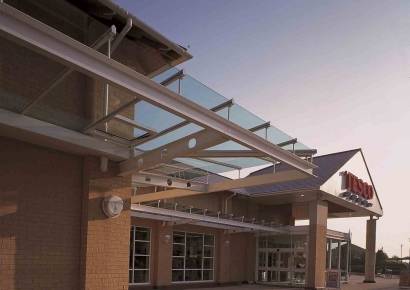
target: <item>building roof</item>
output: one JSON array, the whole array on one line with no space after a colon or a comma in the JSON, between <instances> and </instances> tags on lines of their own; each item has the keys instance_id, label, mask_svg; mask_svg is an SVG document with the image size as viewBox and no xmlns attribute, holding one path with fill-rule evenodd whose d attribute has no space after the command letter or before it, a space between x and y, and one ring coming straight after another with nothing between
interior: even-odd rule
<instances>
[{"instance_id":1,"label":"building roof","mask_svg":"<svg viewBox=\"0 0 410 290\"><path fill-rule=\"evenodd\" d=\"M119 29L125 26L128 18L132 18L132 29L128 32L126 37L134 41L138 41L143 42L147 45L156 49L160 52L166 63L155 72L155 75L169 68L177 65L187 60L192 58L185 47L175 43L167 38L163 35L149 26L134 15L121 7L111 0L66 0L87 13L95 19L108 26L115 24L118 30Z\"/></svg>"},{"instance_id":2,"label":"building roof","mask_svg":"<svg viewBox=\"0 0 410 290\"><path fill-rule=\"evenodd\" d=\"M284 191L305 189L317 189L327 181L341 167L357 153L361 151L361 149L355 149L351 150L314 157L313 163L319 167L313 170L313 174L317 177L311 177L304 179L295 180L286 182L272 184L268 185L252 187L240 190L240 193L248 195L263 193L270 193ZM275 166L270 166L254 172L250 174L250 176L263 175L261 174L273 173L274 169L277 172L292 169L285 164L279 164Z\"/></svg>"}]
</instances>

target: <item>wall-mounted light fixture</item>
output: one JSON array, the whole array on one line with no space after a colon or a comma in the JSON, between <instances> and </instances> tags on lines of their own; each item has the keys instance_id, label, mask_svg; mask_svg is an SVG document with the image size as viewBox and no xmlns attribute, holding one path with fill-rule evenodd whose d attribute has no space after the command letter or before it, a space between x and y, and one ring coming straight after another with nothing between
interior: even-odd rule
<instances>
[{"instance_id":1,"label":"wall-mounted light fixture","mask_svg":"<svg viewBox=\"0 0 410 290\"><path fill-rule=\"evenodd\" d=\"M124 204L123 199L118 196L112 195L104 198L102 202L102 209L105 215L110 218L118 217L122 211L124 206Z\"/></svg>"}]
</instances>

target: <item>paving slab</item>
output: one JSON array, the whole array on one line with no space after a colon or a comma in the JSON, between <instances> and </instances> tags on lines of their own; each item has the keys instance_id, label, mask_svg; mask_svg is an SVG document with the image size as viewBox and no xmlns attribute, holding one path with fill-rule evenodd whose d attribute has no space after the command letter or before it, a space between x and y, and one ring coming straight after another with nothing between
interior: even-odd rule
<instances>
[{"instance_id":1,"label":"paving slab","mask_svg":"<svg viewBox=\"0 0 410 290\"><path fill-rule=\"evenodd\" d=\"M399 290L399 278L395 277L391 279L380 278L376 278L376 283L363 283L364 276L360 276L352 275L350 278L349 283L345 284L342 284L342 290ZM205 288L191 288L188 290L300 290L304 288L287 288L275 286L257 285L236 285L234 286L217 287Z\"/></svg>"}]
</instances>

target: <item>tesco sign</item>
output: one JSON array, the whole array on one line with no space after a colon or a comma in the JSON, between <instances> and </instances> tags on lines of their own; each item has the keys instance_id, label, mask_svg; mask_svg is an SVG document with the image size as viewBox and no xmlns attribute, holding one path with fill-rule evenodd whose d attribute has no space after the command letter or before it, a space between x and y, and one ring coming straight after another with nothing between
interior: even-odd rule
<instances>
[{"instance_id":1,"label":"tesco sign","mask_svg":"<svg viewBox=\"0 0 410 290\"><path fill-rule=\"evenodd\" d=\"M370 200L374 197L374 192L373 187L366 182L349 172L346 171L341 173L344 178L344 186L347 191L351 193L353 193L366 200Z\"/></svg>"}]
</instances>

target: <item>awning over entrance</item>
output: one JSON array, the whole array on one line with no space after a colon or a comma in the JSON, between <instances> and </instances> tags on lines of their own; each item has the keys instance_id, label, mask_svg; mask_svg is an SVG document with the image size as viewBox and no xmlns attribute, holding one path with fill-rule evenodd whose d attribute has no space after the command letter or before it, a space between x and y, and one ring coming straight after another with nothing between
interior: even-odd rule
<instances>
[{"instance_id":1,"label":"awning over entrance","mask_svg":"<svg viewBox=\"0 0 410 290\"><path fill-rule=\"evenodd\" d=\"M304 179L292 180L270 184L249 187L235 191L260 203L268 204L283 203L294 203L294 216L298 219L307 219L307 202L319 198L324 199L329 201L329 217L375 216L383 216L383 210L379 199L377 190L372 178L361 148L345 151L315 157L313 161L318 167L313 172L316 177L311 177ZM259 171L252 173L251 176L265 175L270 172L274 172L278 173L289 169L286 164L280 164L276 166L267 167Z\"/></svg>"},{"instance_id":2,"label":"awning over entrance","mask_svg":"<svg viewBox=\"0 0 410 290\"><path fill-rule=\"evenodd\" d=\"M219 212L217 213L210 212L205 209L199 209L182 207L177 204L166 204L158 200L156 203L150 203L150 205L132 204L131 209L131 216L136 217L165 221L174 225L183 224L194 224L200 226L222 229L231 231L232 233L239 232L256 232L286 233L287 229L274 225L265 224L255 220L248 220L243 217L235 217L232 215L225 215Z\"/></svg>"},{"instance_id":3,"label":"awning over entrance","mask_svg":"<svg viewBox=\"0 0 410 290\"><path fill-rule=\"evenodd\" d=\"M0 88L0 127L5 135L71 152L101 156L102 169L107 158L120 162L119 176L133 175L136 186L164 186L168 188L178 187L198 193L247 187L262 182L277 182L312 176L313 164L310 159L315 152L285 133L199 82L176 68L171 69L151 79L152 71L148 72L141 60L134 60L131 56L125 60L115 54L115 50L136 48L125 37L136 30L126 26L116 28L117 19L111 23L89 15L89 11L74 9L63 0L67 13L73 13L79 20L95 25L94 36L90 31L78 30L76 34L52 23L44 23L27 15L31 10L19 11L13 1L0 2L0 38L7 61L4 65L12 72L19 71L18 81L5 81ZM241 178L240 171L249 167L275 165L286 164L291 168L288 173L270 174L262 178ZM230 177L236 179L216 185L205 182L203 187L195 181L198 177L233 172L238 174ZM27 55L34 64L26 71L21 55ZM143 28L145 34L154 32ZM167 42L156 34L156 39ZM30 77L34 74L41 77L34 79ZM43 22L52 18L44 17ZM18 77L11 73L10 78ZM106 1L99 1L100 6Z\"/></svg>"}]
</instances>

